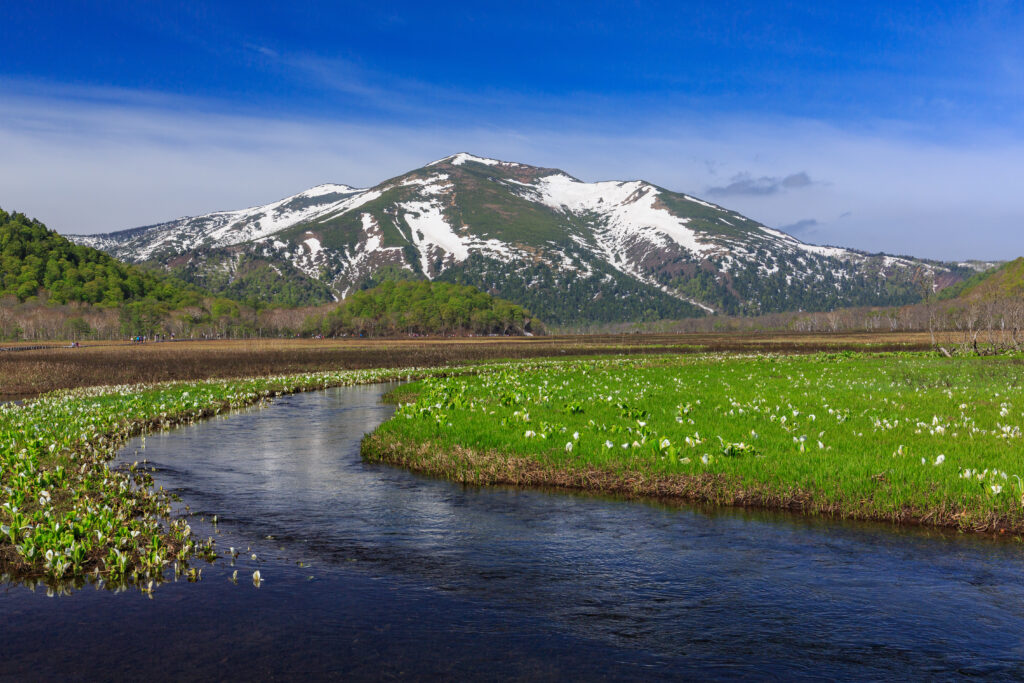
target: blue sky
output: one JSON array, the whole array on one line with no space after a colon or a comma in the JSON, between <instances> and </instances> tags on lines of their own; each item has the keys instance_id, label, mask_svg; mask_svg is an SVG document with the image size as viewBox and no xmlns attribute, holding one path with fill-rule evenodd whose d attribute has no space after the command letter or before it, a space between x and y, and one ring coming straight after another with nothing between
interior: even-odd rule
<instances>
[{"instance_id":1,"label":"blue sky","mask_svg":"<svg viewBox=\"0 0 1024 683\"><path fill-rule=\"evenodd\" d=\"M0 206L33 214L62 232L102 232L203 212L265 203L325 181L367 186L458 150L560 168L586 180L640 178L714 200L809 241L939 258L1003 258L1024 253L1024 205L1019 187L1024 171L1024 5L995 2L815 3L659 2L513 3L220 3L1 2L0 105Z\"/></svg>"}]
</instances>

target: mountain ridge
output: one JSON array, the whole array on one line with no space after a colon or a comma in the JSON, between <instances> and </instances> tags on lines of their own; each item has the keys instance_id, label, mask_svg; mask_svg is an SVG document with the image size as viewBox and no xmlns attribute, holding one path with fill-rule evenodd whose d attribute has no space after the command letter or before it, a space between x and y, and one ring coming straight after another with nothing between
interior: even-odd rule
<instances>
[{"instance_id":1,"label":"mountain ridge","mask_svg":"<svg viewBox=\"0 0 1024 683\"><path fill-rule=\"evenodd\" d=\"M104 250L127 261L155 263L196 281L205 272L245 278L239 264L257 261L278 272L295 290L303 276L317 284L304 283L301 290L316 298L328 290L337 298L385 277L439 279L468 284L523 305L546 320L557 323L679 317L716 313L753 314L786 310L825 310L842 305L890 305L917 302L928 287L939 288L965 278L972 271L969 266L808 244L720 205L641 180L584 182L560 169L538 167L458 152L365 189L327 183L265 205L182 218L153 225L97 235L69 235L71 240Z\"/></svg>"}]
</instances>

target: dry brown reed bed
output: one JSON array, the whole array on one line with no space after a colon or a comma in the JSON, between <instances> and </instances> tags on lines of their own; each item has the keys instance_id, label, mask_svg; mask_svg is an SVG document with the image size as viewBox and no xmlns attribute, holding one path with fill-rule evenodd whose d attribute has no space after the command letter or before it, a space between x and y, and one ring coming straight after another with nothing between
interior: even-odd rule
<instances>
[{"instance_id":1,"label":"dry brown reed bed","mask_svg":"<svg viewBox=\"0 0 1024 683\"><path fill-rule=\"evenodd\" d=\"M669 353L712 351L758 351L788 353L846 350L919 350L931 347L927 333L747 334L687 334L560 336L529 338L466 337L462 338L305 340L299 339L221 340L134 344L115 342L84 343L79 349L62 347L0 352L0 401L29 397L57 389L125 383L262 376L277 374L329 370L442 365L499 359L610 354Z\"/></svg>"}]
</instances>

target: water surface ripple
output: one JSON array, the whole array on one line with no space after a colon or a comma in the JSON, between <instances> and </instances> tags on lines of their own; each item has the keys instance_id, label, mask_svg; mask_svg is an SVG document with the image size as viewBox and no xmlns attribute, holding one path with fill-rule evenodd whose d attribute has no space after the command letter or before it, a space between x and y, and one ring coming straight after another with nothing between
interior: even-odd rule
<instances>
[{"instance_id":1,"label":"water surface ripple","mask_svg":"<svg viewBox=\"0 0 1024 683\"><path fill-rule=\"evenodd\" d=\"M337 676L346 678L515 677L534 679L778 678L1024 677L1024 552L1020 545L946 534L743 511L706 511L540 491L470 488L359 460L359 439L392 413L378 402L385 385L294 395L259 408L129 443L120 457L153 462L158 484L178 493L191 510L196 534L215 535L222 553L232 546L241 552L233 567L226 558L204 567L202 582L161 585L151 600L134 591L118 594L88 588L58 599L10 585L0 597L0 678L220 678ZM257 567L266 581L257 590L249 577ZM239 584L228 581L237 568Z\"/></svg>"}]
</instances>

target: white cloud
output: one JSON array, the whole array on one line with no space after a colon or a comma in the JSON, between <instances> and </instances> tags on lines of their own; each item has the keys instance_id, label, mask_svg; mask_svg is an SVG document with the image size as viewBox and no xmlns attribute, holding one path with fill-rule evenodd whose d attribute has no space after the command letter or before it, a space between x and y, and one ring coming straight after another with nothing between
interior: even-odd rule
<instances>
[{"instance_id":1,"label":"white cloud","mask_svg":"<svg viewBox=\"0 0 1024 683\"><path fill-rule=\"evenodd\" d=\"M522 125L361 123L343 120L283 118L225 110L220 103L116 91L57 89L17 94L0 100L0 207L27 212L63 233L118 230L181 216L265 203L327 181L367 186L457 151L560 168L585 180L643 178L671 189L698 195L741 179L807 178L787 191L723 195L720 202L772 226L788 225L815 216L814 241L939 258L1004 258L1024 253L1024 204L1019 199L1019 178L1024 176L1024 143L998 132L966 142L922 141L896 124L876 125L872 130L846 131L815 122L786 119L718 118L710 123L678 111L661 123L649 119L631 126L564 118L561 124L524 116Z\"/></svg>"}]
</instances>

